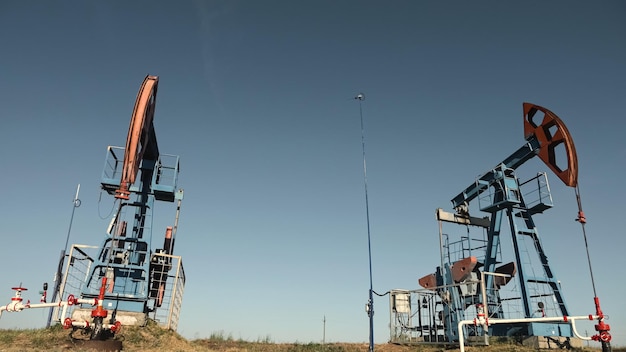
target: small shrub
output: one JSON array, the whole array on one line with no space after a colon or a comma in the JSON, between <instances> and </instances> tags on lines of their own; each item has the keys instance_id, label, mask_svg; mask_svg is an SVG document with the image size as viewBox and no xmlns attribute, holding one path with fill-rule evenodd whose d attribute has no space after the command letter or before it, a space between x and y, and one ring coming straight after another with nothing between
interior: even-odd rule
<instances>
[{"instance_id":1,"label":"small shrub","mask_svg":"<svg viewBox=\"0 0 626 352\"><path fill-rule=\"evenodd\" d=\"M224 331L221 330L216 332L212 332L209 337L209 340L214 342L218 342L233 341L233 339L232 334L228 334L228 336L225 335Z\"/></svg>"},{"instance_id":2,"label":"small shrub","mask_svg":"<svg viewBox=\"0 0 626 352\"><path fill-rule=\"evenodd\" d=\"M269 334L264 337L263 338L259 337L256 342L258 343L269 344L273 343L273 341L270 334L269 336Z\"/></svg>"}]
</instances>

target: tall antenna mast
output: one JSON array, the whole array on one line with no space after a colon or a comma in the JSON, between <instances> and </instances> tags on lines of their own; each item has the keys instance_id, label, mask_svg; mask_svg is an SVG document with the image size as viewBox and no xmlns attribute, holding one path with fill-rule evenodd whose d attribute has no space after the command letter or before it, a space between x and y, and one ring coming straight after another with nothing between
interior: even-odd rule
<instances>
[{"instance_id":1,"label":"tall antenna mast","mask_svg":"<svg viewBox=\"0 0 626 352\"><path fill-rule=\"evenodd\" d=\"M370 284L368 301L365 308L369 318L369 352L374 352L374 337L373 318L374 314L373 291L372 268L371 245L371 239L368 194L366 160L363 116L362 107L362 102L364 99L363 93L359 93L355 98L359 103L361 134L362 145L363 165L364 185L367 229L368 249L369 269L369 280Z\"/></svg>"}]
</instances>

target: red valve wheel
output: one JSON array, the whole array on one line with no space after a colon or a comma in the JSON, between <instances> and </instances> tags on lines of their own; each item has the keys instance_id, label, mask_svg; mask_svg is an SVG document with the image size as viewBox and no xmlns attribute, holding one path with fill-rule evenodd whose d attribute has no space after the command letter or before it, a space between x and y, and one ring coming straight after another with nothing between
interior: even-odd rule
<instances>
[{"instance_id":1,"label":"red valve wheel","mask_svg":"<svg viewBox=\"0 0 626 352\"><path fill-rule=\"evenodd\" d=\"M609 332L605 331L604 331L600 333L600 340L603 342L610 342L612 338L612 337Z\"/></svg>"},{"instance_id":2,"label":"red valve wheel","mask_svg":"<svg viewBox=\"0 0 626 352\"><path fill-rule=\"evenodd\" d=\"M117 321L116 321L113 326L110 327L111 332L115 334L119 332L121 329L121 322Z\"/></svg>"}]
</instances>

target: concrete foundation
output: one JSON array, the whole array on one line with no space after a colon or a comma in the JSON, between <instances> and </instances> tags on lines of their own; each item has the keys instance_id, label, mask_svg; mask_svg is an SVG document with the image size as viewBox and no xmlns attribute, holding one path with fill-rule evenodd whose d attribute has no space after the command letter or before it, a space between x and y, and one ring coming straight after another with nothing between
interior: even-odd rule
<instances>
[{"instance_id":1,"label":"concrete foundation","mask_svg":"<svg viewBox=\"0 0 626 352\"><path fill-rule=\"evenodd\" d=\"M524 339L522 342L523 345L534 349L560 349L568 346L572 348L583 348L583 341L580 339L574 338L558 337L532 336Z\"/></svg>"}]
</instances>

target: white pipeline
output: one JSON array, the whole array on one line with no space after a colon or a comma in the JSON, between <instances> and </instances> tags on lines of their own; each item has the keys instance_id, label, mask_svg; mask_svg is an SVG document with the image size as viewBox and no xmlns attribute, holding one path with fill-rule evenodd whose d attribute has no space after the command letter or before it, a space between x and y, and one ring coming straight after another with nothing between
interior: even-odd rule
<instances>
[{"instance_id":1,"label":"white pipeline","mask_svg":"<svg viewBox=\"0 0 626 352\"><path fill-rule=\"evenodd\" d=\"M476 324L483 325L485 331L489 331L487 329L488 325L492 325L502 323L514 323L537 322L570 322L572 327L573 332L576 337L583 340L591 340L590 337L583 336L578 333L575 327L575 320L596 320L600 318L596 315L590 315L586 316L575 316L553 317L531 318L507 319L490 319L483 324L480 324L477 319L459 321L458 328L460 352L465 352L464 343L463 325L472 325Z\"/></svg>"},{"instance_id":2,"label":"white pipeline","mask_svg":"<svg viewBox=\"0 0 626 352\"><path fill-rule=\"evenodd\" d=\"M32 304L28 303L24 304L21 300L15 299L10 303L6 305L0 307L0 317L3 311L12 312L20 312L25 309L39 308L62 307L62 313L61 317L65 317L68 307L77 304L88 304L93 306L97 303L97 299L76 299L70 296L67 301L61 301L54 303L40 303Z\"/></svg>"},{"instance_id":3,"label":"white pipeline","mask_svg":"<svg viewBox=\"0 0 626 352\"><path fill-rule=\"evenodd\" d=\"M72 321L71 324L72 326L80 328L87 328L92 325L87 321ZM106 324L102 324L102 327L107 330L111 330L111 329L115 330L118 325L114 324L110 324L104 323Z\"/></svg>"}]
</instances>

